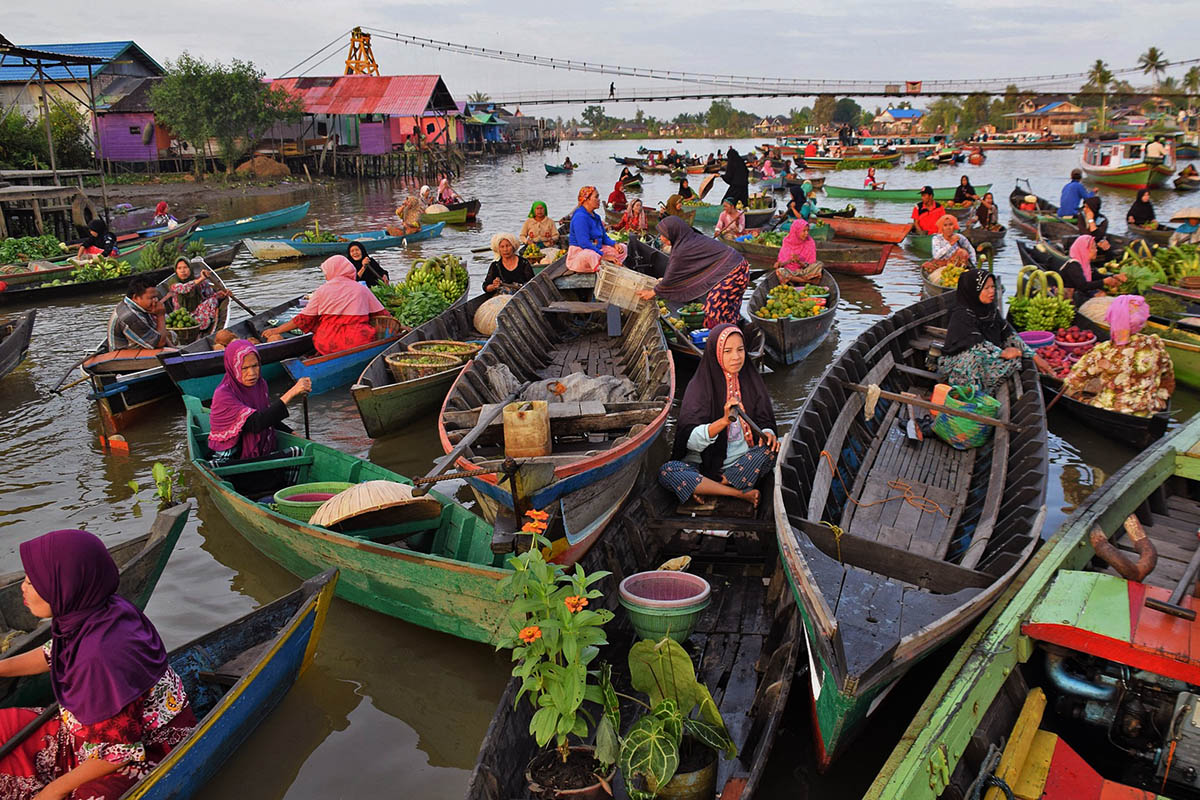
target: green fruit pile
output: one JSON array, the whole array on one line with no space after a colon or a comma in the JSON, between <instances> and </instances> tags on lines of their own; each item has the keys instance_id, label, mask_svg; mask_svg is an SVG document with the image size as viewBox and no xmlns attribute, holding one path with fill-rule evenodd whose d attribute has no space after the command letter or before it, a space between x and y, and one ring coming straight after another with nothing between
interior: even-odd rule
<instances>
[{"instance_id":1,"label":"green fruit pile","mask_svg":"<svg viewBox=\"0 0 1200 800\"><path fill-rule=\"evenodd\" d=\"M167 327L172 328L190 328L200 325L187 308L178 308L167 314L165 322Z\"/></svg>"},{"instance_id":2,"label":"green fruit pile","mask_svg":"<svg viewBox=\"0 0 1200 800\"><path fill-rule=\"evenodd\" d=\"M80 283L111 279L129 276L134 272L128 262L120 261L109 257L99 256L72 270L70 280L64 283Z\"/></svg>"},{"instance_id":3,"label":"green fruit pile","mask_svg":"<svg viewBox=\"0 0 1200 800\"><path fill-rule=\"evenodd\" d=\"M799 319L813 317L826 310L824 296L807 296L792 286L780 285L770 290L766 304L754 311L754 315L763 319L785 319L792 318Z\"/></svg>"},{"instance_id":4,"label":"green fruit pile","mask_svg":"<svg viewBox=\"0 0 1200 800\"><path fill-rule=\"evenodd\" d=\"M754 243L774 247L781 247L783 241L786 235L786 232L776 231L761 233L754 238Z\"/></svg>"},{"instance_id":5,"label":"green fruit pile","mask_svg":"<svg viewBox=\"0 0 1200 800\"><path fill-rule=\"evenodd\" d=\"M1052 331L1070 325L1075 316L1075 309L1072 302L1063 297L1046 295L1039 295L1033 298L1017 297L1010 305L1010 314L1014 325L1021 331Z\"/></svg>"},{"instance_id":6,"label":"green fruit pile","mask_svg":"<svg viewBox=\"0 0 1200 800\"><path fill-rule=\"evenodd\" d=\"M414 263L403 283L376 286L371 289L383 305L403 324L413 326L421 324L443 312L466 291L470 277L458 256L448 254Z\"/></svg>"}]
</instances>

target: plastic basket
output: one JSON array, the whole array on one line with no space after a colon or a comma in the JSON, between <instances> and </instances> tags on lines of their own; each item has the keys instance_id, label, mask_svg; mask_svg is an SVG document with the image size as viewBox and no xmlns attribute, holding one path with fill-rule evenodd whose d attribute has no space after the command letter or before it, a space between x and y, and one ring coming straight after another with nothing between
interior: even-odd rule
<instances>
[{"instance_id":1,"label":"plastic basket","mask_svg":"<svg viewBox=\"0 0 1200 800\"><path fill-rule=\"evenodd\" d=\"M1051 344L1055 342L1055 333L1047 331L1024 331L1019 334L1020 338L1028 345L1032 348L1036 348Z\"/></svg>"},{"instance_id":2,"label":"plastic basket","mask_svg":"<svg viewBox=\"0 0 1200 800\"><path fill-rule=\"evenodd\" d=\"M313 482L287 487L276 492L273 499L276 510L287 517L307 523L318 508L330 498L355 485L347 482Z\"/></svg>"},{"instance_id":3,"label":"plastic basket","mask_svg":"<svg viewBox=\"0 0 1200 800\"><path fill-rule=\"evenodd\" d=\"M605 263L601 265L594 291L597 300L615 305L627 311L636 311L649 301L643 301L637 298L636 293L654 287L658 280L626 268Z\"/></svg>"},{"instance_id":4,"label":"plastic basket","mask_svg":"<svg viewBox=\"0 0 1200 800\"><path fill-rule=\"evenodd\" d=\"M1061 348L1069 353L1081 354L1086 351L1091 349L1098 341L1096 335L1088 331L1090 338L1084 342L1069 342L1061 340L1056 337L1053 342Z\"/></svg>"},{"instance_id":5,"label":"plastic basket","mask_svg":"<svg viewBox=\"0 0 1200 800\"><path fill-rule=\"evenodd\" d=\"M627 611L636 633L644 639L658 640L667 635L681 643L687 639L711 598L711 587L704 578L689 573L660 570L638 573L627 577L619 584L619 601Z\"/></svg>"}]
</instances>

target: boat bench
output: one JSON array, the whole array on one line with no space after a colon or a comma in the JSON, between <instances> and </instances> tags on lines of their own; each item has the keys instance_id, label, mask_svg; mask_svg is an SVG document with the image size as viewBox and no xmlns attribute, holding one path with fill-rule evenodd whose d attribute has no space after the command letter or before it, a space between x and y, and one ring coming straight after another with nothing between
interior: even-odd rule
<instances>
[{"instance_id":1,"label":"boat bench","mask_svg":"<svg viewBox=\"0 0 1200 800\"><path fill-rule=\"evenodd\" d=\"M297 456L231 464L210 469L214 475L221 477L296 467L311 466L314 462L314 457L310 455Z\"/></svg>"},{"instance_id":2,"label":"boat bench","mask_svg":"<svg viewBox=\"0 0 1200 800\"><path fill-rule=\"evenodd\" d=\"M226 686L233 686L257 664L263 653L274 643L269 640L241 652L235 657L211 670L201 670L196 675L202 680Z\"/></svg>"}]
</instances>

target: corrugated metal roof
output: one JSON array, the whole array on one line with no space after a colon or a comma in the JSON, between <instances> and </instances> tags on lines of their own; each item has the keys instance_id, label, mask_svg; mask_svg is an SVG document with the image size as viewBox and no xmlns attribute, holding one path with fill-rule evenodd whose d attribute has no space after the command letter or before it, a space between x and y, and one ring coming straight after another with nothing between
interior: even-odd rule
<instances>
[{"instance_id":1,"label":"corrugated metal roof","mask_svg":"<svg viewBox=\"0 0 1200 800\"><path fill-rule=\"evenodd\" d=\"M455 112L459 109L438 75L379 76L348 75L346 76L305 78L285 78L272 81L272 85L281 87L302 97L306 113L340 115L367 114L385 114L395 116L421 116L426 110Z\"/></svg>"},{"instance_id":2,"label":"corrugated metal roof","mask_svg":"<svg viewBox=\"0 0 1200 800\"><path fill-rule=\"evenodd\" d=\"M134 56L143 60L161 74L163 69L132 40L108 42L43 44L25 45L29 49L64 55L100 58L105 63L92 68L93 75L102 70L106 64L120 57L128 51L132 50ZM17 82L24 83L34 76L35 68L16 63L11 58L0 64L0 82ZM88 68L84 66L55 66L44 69L48 78L54 80L87 80Z\"/></svg>"},{"instance_id":3,"label":"corrugated metal roof","mask_svg":"<svg viewBox=\"0 0 1200 800\"><path fill-rule=\"evenodd\" d=\"M920 109L913 109L891 108L882 112L896 119L913 119L918 118L924 115L924 111Z\"/></svg>"}]
</instances>

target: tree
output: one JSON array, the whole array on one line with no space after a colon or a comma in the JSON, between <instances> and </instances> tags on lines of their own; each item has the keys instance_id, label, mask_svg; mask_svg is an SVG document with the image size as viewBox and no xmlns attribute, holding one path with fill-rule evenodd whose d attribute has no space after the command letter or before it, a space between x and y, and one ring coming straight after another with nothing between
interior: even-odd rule
<instances>
[{"instance_id":1,"label":"tree","mask_svg":"<svg viewBox=\"0 0 1200 800\"><path fill-rule=\"evenodd\" d=\"M962 104L962 112L960 120L960 135L967 136L973 134L979 127L988 123L990 114L990 103L988 95L978 92L967 95Z\"/></svg>"},{"instance_id":2,"label":"tree","mask_svg":"<svg viewBox=\"0 0 1200 800\"><path fill-rule=\"evenodd\" d=\"M831 95L819 95L816 100L813 107L813 121L818 127L822 127L832 124L834 112L836 110L837 100Z\"/></svg>"},{"instance_id":3,"label":"tree","mask_svg":"<svg viewBox=\"0 0 1200 800\"><path fill-rule=\"evenodd\" d=\"M862 115L863 111L857 102L850 98L842 98L836 101L832 117L832 123L839 125L848 124L852 125L857 124Z\"/></svg>"},{"instance_id":4,"label":"tree","mask_svg":"<svg viewBox=\"0 0 1200 800\"><path fill-rule=\"evenodd\" d=\"M197 153L195 161L197 174L203 173L203 152L208 139L215 139L227 172L231 174L240 159L250 151L261 136L276 122L297 122L303 114L303 104L300 98L264 82L264 73L249 62L234 59L228 66L194 57L185 51L174 63L168 62L166 75L151 92L150 104L156 118L176 135L191 143Z\"/></svg>"},{"instance_id":5,"label":"tree","mask_svg":"<svg viewBox=\"0 0 1200 800\"><path fill-rule=\"evenodd\" d=\"M581 114L581 119L584 125L590 127L595 131L599 132L606 127L607 118L601 105L588 105Z\"/></svg>"},{"instance_id":6,"label":"tree","mask_svg":"<svg viewBox=\"0 0 1200 800\"><path fill-rule=\"evenodd\" d=\"M25 169L48 165L50 161L44 121L39 117L29 118L14 109L9 109L0 122L0 169ZM49 108L49 121L54 143L56 166L60 169L84 168L92 166L92 152L89 145L90 133L87 117L74 106L52 103Z\"/></svg>"},{"instance_id":7,"label":"tree","mask_svg":"<svg viewBox=\"0 0 1200 800\"><path fill-rule=\"evenodd\" d=\"M1183 77L1182 82L1183 87L1191 96L1200 93L1200 66L1193 66L1187 70ZM1188 97L1188 108L1192 109L1195 97Z\"/></svg>"},{"instance_id":8,"label":"tree","mask_svg":"<svg viewBox=\"0 0 1200 800\"><path fill-rule=\"evenodd\" d=\"M480 91L476 91L468 96L467 102L474 104L485 104L489 103L491 99L488 94Z\"/></svg>"},{"instance_id":9,"label":"tree","mask_svg":"<svg viewBox=\"0 0 1200 800\"><path fill-rule=\"evenodd\" d=\"M939 128L947 134L951 133L957 124L962 114L962 110L957 97L942 97L931 104L922 120L922 128L927 131L934 131Z\"/></svg>"},{"instance_id":10,"label":"tree","mask_svg":"<svg viewBox=\"0 0 1200 800\"><path fill-rule=\"evenodd\" d=\"M1106 124L1106 102L1107 98L1106 91L1109 84L1114 80L1114 75L1102 59L1097 59L1092 66L1088 73L1089 81L1101 95L1101 113L1099 126L1102 130Z\"/></svg>"},{"instance_id":11,"label":"tree","mask_svg":"<svg viewBox=\"0 0 1200 800\"><path fill-rule=\"evenodd\" d=\"M1161 73L1164 72L1169 64L1164 54L1156 47L1152 46L1143 54L1138 58L1138 66L1142 68L1143 74L1153 74L1156 91L1159 84Z\"/></svg>"}]
</instances>

